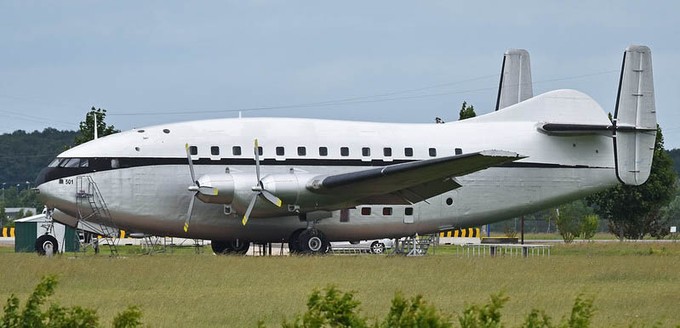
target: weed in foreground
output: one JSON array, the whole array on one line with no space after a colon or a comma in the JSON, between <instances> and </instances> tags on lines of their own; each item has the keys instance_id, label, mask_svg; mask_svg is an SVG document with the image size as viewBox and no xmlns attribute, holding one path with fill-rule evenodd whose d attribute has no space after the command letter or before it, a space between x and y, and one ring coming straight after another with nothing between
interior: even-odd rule
<instances>
[{"instance_id":1,"label":"weed in foreground","mask_svg":"<svg viewBox=\"0 0 680 328\"><path fill-rule=\"evenodd\" d=\"M0 328L12 328L27 327L38 328L45 327L74 328L99 327L99 319L96 313L96 310L84 308L78 306L70 307L63 307L53 302L45 312L42 308L45 302L53 294L58 282L57 276L49 275L42 278L41 282L36 286L33 292L27 300L23 310L20 312L20 303L19 298L12 294L3 308L3 313L0 319ZM137 308L133 306L117 315L113 322L113 327L118 328L132 328L141 326L141 311Z\"/></svg>"},{"instance_id":2,"label":"weed in foreground","mask_svg":"<svg viewBox=\"0 0 680 328\"><path fill-rule=\"evenodd\" d=\"M327 327L378 327L382 328L417 327L447 328L453 326L450 318L425 301L421 295L417 295L409 299L404 298L401 293L397 293L394 298L389 312L383 321L376 321L370 326L367 319L360 315L359 302L354 299L354 292L342 292L333 286L329 286L321 293L318 289L312 292L307 303L308 310L302 315L296 315L294 322L289 323L284 319L281 327L288 328L304 327L308 328ZM569 316L565 316L558 325L553 325L550 317L542 310L532 309L521 326L523 328L583 328L590 327L592 318L594 314L593 299L578 295L575 301ZM501 318L501 309L510 298L501 293L490 296L489 303L481 305L474 304L468 305L458 317L458 322L461 328L497 328L504 327ZM259 326L264 326L260 321Z\"/></svg>"}]
</instances>

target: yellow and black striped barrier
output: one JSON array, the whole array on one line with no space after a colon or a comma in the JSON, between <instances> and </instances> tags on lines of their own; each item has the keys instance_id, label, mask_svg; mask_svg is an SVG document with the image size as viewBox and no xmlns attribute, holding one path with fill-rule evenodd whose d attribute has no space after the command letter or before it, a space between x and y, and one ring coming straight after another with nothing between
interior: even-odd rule
<instances>
[{"instance_id":1,"label":"yellow and black striped barrier","mask_svg":"<svg viewBox=\"0 0 680 328\"><path fill-rule=\"evenodd\" d=\"M15 237L15 228L13 227L3 227L2 230L2 237L6 237L13 238Z\"/></svg>"},{"instance_id":2,"label":"yellow and black striped barrier","mask_svg":"<svg viewBox=\"0 0 680 328\"><path fill-rule=\"evenodd\" d=\"M440 232L439 235L441 237L460 237L475 238L479 238L481 237L480 228L467 228L465 229L460 229L445 231Z\"/></svg>"}]
</instances>

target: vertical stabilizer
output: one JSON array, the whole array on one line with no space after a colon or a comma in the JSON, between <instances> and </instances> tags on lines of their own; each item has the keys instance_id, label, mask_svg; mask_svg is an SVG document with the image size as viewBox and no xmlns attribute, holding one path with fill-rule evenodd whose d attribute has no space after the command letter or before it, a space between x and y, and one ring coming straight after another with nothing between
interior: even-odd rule
<instances>
[{"instance_id":1,"label":"vertical stabilizer","mask_svg":"<svg viewBox=\"0 0 680 328\"><path fill-rule=\"evenodd\" d=\"M622 183L630 185L641 185L646 181L650 174L657 128L652 68L651 51L647 46L630 46L625 50L623 61L614 120L616 134L614 138L617 176Z\"/></svg>"},{"instance_id":2,"label":"vertical stabilizer","mask_svg":"<svg viewBox=\"0 0 680 328\"><path fill-rule=\"evenodd\" d=\"M510 49L505 52L502 67L496 107L497 110L510 106L533 97L532 82L530 64L530 59L528 51L521 49Z\"/></svg>"}]
</instances>

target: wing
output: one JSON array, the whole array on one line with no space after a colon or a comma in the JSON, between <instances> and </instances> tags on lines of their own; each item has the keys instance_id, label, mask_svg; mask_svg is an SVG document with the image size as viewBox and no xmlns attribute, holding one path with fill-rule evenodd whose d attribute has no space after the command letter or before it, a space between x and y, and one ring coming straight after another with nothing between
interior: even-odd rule
<instances>
[{"instance_id":1,"label":"wing","mask_svg":"<svg viewBox=\"0 0 680 328\"><path fill-rule=\"evenodd\" d=\"M524 158L516 153L494 150L488 150L474 153L403 163L336 175L315 177L306 187L313 192L323 194L339 194L354 195L361 204L410 204L418 202L450 190L462 187L455 181L455 177L465 175L494 166Z\"/></svg>"}]
</instances>

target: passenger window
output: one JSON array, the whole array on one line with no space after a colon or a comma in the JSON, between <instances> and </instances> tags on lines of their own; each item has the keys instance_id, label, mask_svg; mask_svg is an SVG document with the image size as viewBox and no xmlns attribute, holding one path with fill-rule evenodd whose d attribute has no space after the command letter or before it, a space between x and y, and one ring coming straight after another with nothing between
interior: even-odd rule
<instances>
[{"instance_id":1,"label":"passenger window","mask_svg":"<svg viewBox=\"0 0 680 328\"><path fill-rule=\"evenodd\" d=\"M241 147L239 146L233 146L232 149L232 154L236 156L240 156L242 154Z\"/></svg>"},{"instance_id":2,"label":"passenger window","mask_svg":"<svg viewBox=\"0 0 680 328\"><path fill-rule=\"evenodd\" d=\"M371 208L369 207L365 207L361 208L361 214L365 216L370 215L371 213Z\"/></svg>"},{"instance_id":3,"label":"passenger window","mask_svg":"<svg viewBox=\"0 0 680 328\"><path fill-rule=\"evenodd\" d=\"M392 208L390 207L384 207L382 212L383 216L391 216L392 214Z\"/></svg>"},{"instance_id":4,"label":"passenger window","mask_svg":"<svg viewBox=\"0 0 680 328\"><path fill-rule=\"evenodd\" d=\"M413 155L413 148L408 147L404 149L404 153L406 157L412 157Z\"/></svg>"},{"instance_id":5,"label":"passenger window","mask_svg":"<svg viewBox=\"0 0 680 328\"><path fill-rule=\"evenodd\" d=\"M120 168L120 163L118 159L112 159L111 162L111 168L115 169Z\"/></svg>"},{"instance_id":6,"label":"passenger window","mask_svg":"<svg viewBox=\"0 0 680 328\"><path fill-rule=\"evenodd\" d=\"M388 147L384 147L386 148L383 148L383 152L385 157L391 157L392 155L392 149Z\"/></svg>"},{"instance_id":7,"label":"passenger window","mask_svg":"<svg viewBox=\"0 0 680 328\"><path fill-rule=\"evenodd\" d=\"M437 154L436 149L437 148L429 148L429 156L432 157L436 157Z\"/></svg>"},{"instance_id":8,"label":"passenger window","mask_svg":"<svg viewBox=\"0 0 680 328\"><path fill-rule=\"evenodd\" d=\"M281 156L285 155L285 152L284 147L278 146L280 147L276 147L276 154L277 156Z\"/></svg>"},{"instance_id":9,"label":"passenger window","mask_svg":"<svg viewBox=\"0 0 680 328\"><path fill-rule=\"evenodd\" d=\"M455 155L461 155L463 153L461 148L455 148Z\"/></svg>"},{"instance_id":10,"label":"passenger window","mask_svg":"<svg viewBox=\"0 0 680 328\"><path fill-rule=\"evenodd\" d=\"M306 156L306 147L300 146L298 147L297 148L297 152L298 156Z\"/></svg>"},{"instance_id":11,"label":"passenger window","mask_svg":"<svg viewBox=\"0 0 680 328\"><path fill-rule=\"evenodd\" d=\"M218 156L220 153L219 147L217 146L212 146L211 149L211 155L216 156Z\"/></svg>"},{"instance_id":12,"label":"passenger window","mask_svg":"<svg viewBox=\"0 0 680 328\"><path fill-rule=\"evenodd\" d=\"M263 148L262 146L258 146L257 149L258 155L261 156L263 155Z\"/></svg>"},{"instance_id":13,"label":"passenger window","mask_svg":"<svg viewBox=\"0 0 680 328\"><path fill-rule=\"evenodd\" d=\"M363 147L362 150L362 155L365 156L370 156L370 148L366 147Z\"/></svg>"},{"instance_id":14,"label":"passenger window","mask_svg":"<svg viewBox=\"0 0 680 328\"><path fill-rule=\"evenodd\" d=\"M405 210L405 215L409 216L413 215L413 208L411 207L406 207Z\"/></svg>"},{"instance_id":15,"label":"passenger window","mask_svg":"<svg viewBox=\"0 0 680 328\"><path fill-rule=\"evenodd\" d=\"M190 151L190 155L197 155L198 153L198 151L197 146L191 146L189 147Z\"/></svg>"},{"instance_id":16,"label":"passenger window","mask_svg":"<svg viewBox=\"0 0 680 328\"><path fill-rule=\"evenodd\" d=\"M319 147L319 155L322 156L326 156L328 155L328 151L327 147Z\"/></svg>"},{"instance_id":17,"label":"passenger window","mask_svg":"<svg viewBox=\"0 0 680 328\"><path fill-rule=\"evenodd\" d=\"M341 147L340 152L342 157L343 156L349 156L349 148L347 147Z\"/></svg>"}]
</instances>

